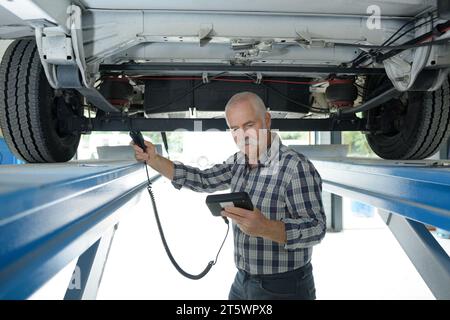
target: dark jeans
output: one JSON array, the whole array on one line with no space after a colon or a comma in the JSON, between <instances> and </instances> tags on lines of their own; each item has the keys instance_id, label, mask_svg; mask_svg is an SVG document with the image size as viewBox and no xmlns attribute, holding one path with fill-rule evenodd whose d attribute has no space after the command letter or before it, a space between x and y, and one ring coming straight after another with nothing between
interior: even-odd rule
<instances>
[{"instance_id":1,"label":"dark jeans","mask_svg":"<svg viewBox=\"0 0 450 320\"><path fill-rule=\"evenodd\" d=\"M234 281L231 287L229 295L230 300L315 300L315 288L311 263L308 264L298 269L284 273L269 275L251 275L244 271L238 270Z\"/></svg>"}]
</instances>

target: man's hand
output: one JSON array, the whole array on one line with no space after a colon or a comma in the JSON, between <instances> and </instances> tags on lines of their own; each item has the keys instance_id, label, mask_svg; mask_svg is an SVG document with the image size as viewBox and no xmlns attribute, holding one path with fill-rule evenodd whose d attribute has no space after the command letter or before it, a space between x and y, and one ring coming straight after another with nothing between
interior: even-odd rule
<instances>
[{"instance_id":1,"label":"man's hand","mask_svg":"<svg viewBox=\"0 0 450 320\"><path fill-rule=\"evenodd\" d=\"M270 220L268 219L256 208L252 211L236 207L225 207L222 213L222 215L231 219L236 223L243 232L251 236L266 238L279 243L286 243L285 227L283 222Z\"/></svg>"},{"instance_id":2,"label":"man's hand","mask_svg":"<svg viewBox=\"0 0 450 320\"><path fill-rule=\"evenodd\" d=\"M135 153L135 157L137 161L144 161L155 170L157 171L170 180L173 180L174 174L174 166L173 162L159 155L156 151L156 147L151 142L143 140L146 147L146 153L140 147L136 145L132 142L129 144L133 146Z\"/></svg>"},{"instance_id":3,"label":"man's hand","mask_svg":"<svg viewBox=\"0 0 450 320\"><path fill-rule=\"evenodd\" d=\"M144 161L149 164L157 157L156 147L152 143L148 141L143 141L147 148L145 153L141 147L137 146L133 141L130 143L133 147L135 152L135 157L137 161Z\"/></svg>"}]
</instances>

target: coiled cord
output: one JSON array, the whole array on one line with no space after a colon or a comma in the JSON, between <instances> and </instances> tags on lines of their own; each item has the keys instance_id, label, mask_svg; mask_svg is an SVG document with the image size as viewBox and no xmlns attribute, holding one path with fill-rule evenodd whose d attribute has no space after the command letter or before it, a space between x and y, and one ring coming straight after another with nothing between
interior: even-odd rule
<instances>
[{"instance_id":1,"label":"coiled cord","mask_svg":"<svg viewBox=\"0 0 450 320\"><path fill-rule=\"evenodd\" d=\"M147 177L147 190L149 194L151 200L154 213L160 235L166 252L171 262L178 272L187 278L194 280L198 280L204 277L211 269L217 262L220 253L227 238L229 231L229 222L226 218L224 219L227 225L227 232L214 261L210 261L206 267L202 272L197 275L190 274L182 269L178 264L174 258L169 248L166 240L164 234L159 217L154 194L152 188L152 183L151 183L148 171L147 165L148 164L144 163L145 168Z\"/></svg>"}]
</instances>

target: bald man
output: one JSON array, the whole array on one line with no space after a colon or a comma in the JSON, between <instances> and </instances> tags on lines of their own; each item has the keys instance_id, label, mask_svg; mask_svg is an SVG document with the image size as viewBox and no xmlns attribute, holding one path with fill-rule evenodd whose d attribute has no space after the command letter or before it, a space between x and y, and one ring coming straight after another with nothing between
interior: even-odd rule
<instances>
[{"instance_id":1,"label":"bald man","mask_svg":"<svg viewBox=\"0 0 450 320\"><path fill-rule=\"evenodd\" d=\"M229 294L229 300L266 299L315 299L315 288L311 263L312 247L323 239L326 229L326 222L321 197L321 178L311 162L302 155L290 149L282 144L278 135L270 131L271 117L260 97L250 92L243 92L235 95L230 99L225 108L226 120L235 141L240 151L228 158L225 162L204 170L188 166L178 162L173 162L157 154L153 144L146 140L147 152L134 145L136 160L145 162L151 167L169 179L178 190L183 187L199 192L212 192L229 189L233 192L246 191L250 196L255 208L251 211L235 207L227 207L221 214L233 220L234 242L234 259L238 270Z\"/></svg>"}]
</instances>

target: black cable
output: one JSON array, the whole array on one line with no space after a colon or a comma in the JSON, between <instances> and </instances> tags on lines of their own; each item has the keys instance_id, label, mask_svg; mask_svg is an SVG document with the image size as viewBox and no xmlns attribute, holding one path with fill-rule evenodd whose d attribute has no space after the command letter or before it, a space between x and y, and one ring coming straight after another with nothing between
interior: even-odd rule
<instances>
[{"instance_id":1,"label":"black cable","mask_svg":"<svg viewBox=\"0 0 450 320\"><path fill-rule=\"evenodd\" d=\"M407 30L400 35L394 39L389 43L385 43L388 45L389 45L400 39L402 37L412 31L413 31L418 28L426 24L431 23L433 24L434 20L437 20L437 17L431 17L431 19L413 27Z\"/></svg>"},{"instance_id":2,"label":"black cable","mask_svg":"<svg viewBox=\"0 0 450 320\"><path fill-rule=\"evenodd\" d=\"M227 238L230 229L228 220L224 219L227 225L227 232L214 261L210 261L206 267L202 272L196 275L191 274L183 270L178 264L174 258L168 246L159 217L156 204L155 197L152 190L152 183L151 183L148 171L147 165L148 164L144 163L145 168L147 177L147 189L151 200L154 213L160 235L166 252L171 262L178 272L184 276L190 279L194 280L198 280L202 278L211 270L212 266L217 263L218 257L225 242Z\"/></svg>"},{"instance_id":3,"label":"black cable","mask_svg":"<svg viewBox=\"0 0 450 320\"><path fill-rule=\"evenodd\" d=\"M449 39L441 39L441 40L425 42L430 38L433 39L435 35L442 35L450 29L450 21L447 21L444 23L437 24L435 28L431 31L424 34L405 43L404 42L404 46L419 44L424 45L430 45L440 43L448 43ZM376 62L381 63L385 60L390 58L400 53L404 49L393 49L386 53L381 54L376 57Z\"/></svg>"},{"instance_id":4,"label":"black cable","mask_svg":"<svg viewBox=\"0 0 450 320\"><path fill-rule=\"evenodd\" d=\"M307 109L307 110L318 113L328 114L329 113L321 109L315 108L311 106L298 102L290 98L278 90L262 82L261 81L261 85L273 91L279 95L286 100L294 104ZM257 81L253 77L248 74L245 74L245 77L246 76L254 81Z\"/></svg>"},{"instance_id":5,"label":"black cable","mask_svg":"<svg viewBox=\"0 0 450 320\"><path fill-rule=\"evenodd\" d=\"M411 20L402 25L396 32L391 35L388 39L384 41L382 45L389 45L389 44L394 42L398 39L402 37L403 35L407 33L407 32L399 36L400 37L396 39L391 42L390 41L400 32L410 24L416 22L417 20L418 19L415 19Z\"/></svg>"},{"instance_id":6,"label":"black cable","mask_svg":"<svg viewBox=\"0 0 450 320\"><path fill-rule=\"evenodd\" d=\"M364 90L366 89L362 86L363 85L358 84L355 82L354 85Z\"/></svg>"},{"instance_id":7,"label":"black cable","mask_svg":"<svg viewBox=\"0 0 450 320\"><path fill-rule=\"evenodd\" d=\"M213 263L214 266L217 263L218 259L218 258L223 247L227 238L229 231L230 227L229 229L229 222L227 218L226 217L222 217L227 225L227 230L224 240L223 240L218 252L217 253L215 260Z\"/></svg>"},{"instance_id":8,"label":"black cable","mask_svg":"<svg viewBox=\"0 0 450 320\"><path fill-rule=\"evenodd\" d=\"M438 19L437 15L436 17L431 17L431 19L413 27L405 31L401 34L395 37L398 33L411 23L416 22L419 18L414 19L409 21L404 24L393 34L386 40L382 44L379 49L367 52L363 52L359 54L356 58L351 61L353 67L359 65L372 56L378 54L380 50L393 43L401 38L410 32L428 23L433 23L434 20ZM431 12L432 15L435 11Z\"/></svg>"},{"instance_id":9,"label":"black cable","mask_svg":"<svg viewBox=\"0 0 450 320\"><path fill-rule=\"evenodd\" d=\"M359 96L364 97L366 93L366 89L365 87L360 85L355 82L354 84L357 88L361 90L361 94L358 90L358 95L361 95Z\"/></svg>"},{"instance_id":10,"label":"black cable","mask_svg":"<svg viewBox=\"0 0 450 320\"><path fill-rule=\"evenodd\" d=\"M361 52L356 58L351 61L353 67L360 64L370 57L371 54L374 54L371 52ZM394 37L402 30L407 26L412 23L416 21L416 19L408 21L404 24L394 33L386 40L382 43L382 46L389 44L389 41Z\"/></svg>"},{"instance_id":11,"label":"black cable","mask_svg":"<svg viewBox=\"0 0 450 320\"><path fill-rule=\"evenodd\" d=\"M184 98L193 92L197 89L205 85L207 83L201 82L193 87L192 89L188 91L176 98L167 103L162 104L158 106L153 107L148 109L147 112L152 111L153 111L164 108ZM229 72L222 72L211 78L210 77L210 81L211 81Z\"/></svg>"},{"instance_id":12,"label":"black cable","mask_svg":"<svg viewBox=\"0 0 450 320\"><path fill-rule=\"evenodd\" d=\"M366 56L370 53L362 51L364 52L360 52L358 56L352 60L344 64L348 65L350 63L352 64L351 67L354 67L358 65L362 62L365 61L363 60L361 62L358 60L362 59L367 59L368 57Z\"/></svg>"},{"instance_id":13,"label":"black cable","mask_svg":"<svg viewBox=\"0 0 450 320\"><path fill-rule=\"evenodd\" d=\"M400 45L393 46L371 45L360 44L348 43L335 43L335 46L352 47L364 48L373 49L380 49L401 50L405 50L414 48L430 46L435 45L446 44L450 42L450 39L441 39L439 40L431 41L429 42L419 43Z\"/></svg>"},{"instance_id":14,"label":"black cable","mask_svg":"<svg viewBox=\"0 0 450 320\"><path fill-rule=\"evenodd\" d=\"M326 112L320 109L318 109L296 101L288 97L278 90L266 84L262 83L260 84L267 88L272 90L285 99L290 102L297 105L307 109L313 112L326 114L329 112ZM202 83L199 84L195 86L190 90L182 95L167 103L151 108L150 108L146 111L154 111L165 107L173 103L182 99L193 92L193 91L206 84L202 82ZM212 81L217 78L228 72L222 72L215 76L210 79L210 81ZM247 74L244 74L251 79L251 80L256 81L254 78Z\"/></svg>"}]
</instances>

